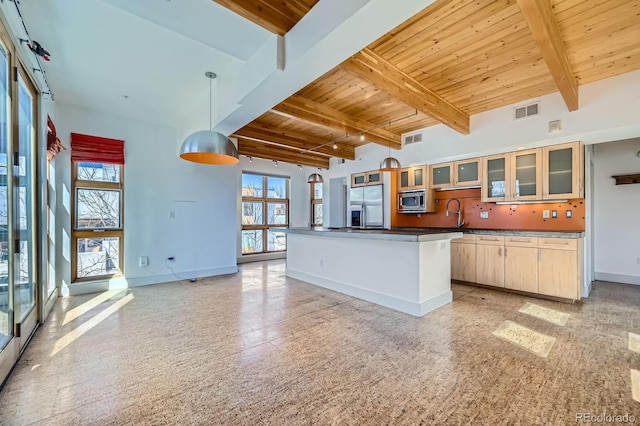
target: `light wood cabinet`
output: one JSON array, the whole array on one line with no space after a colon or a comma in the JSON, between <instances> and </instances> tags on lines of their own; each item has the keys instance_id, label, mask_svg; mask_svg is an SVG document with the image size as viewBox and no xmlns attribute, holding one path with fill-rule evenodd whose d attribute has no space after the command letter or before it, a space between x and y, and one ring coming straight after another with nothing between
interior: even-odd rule
<instances>
[{"instance_id":1,"label":"light wood cabinet","mask_svg":"<svg viewBox=\"0 0 640 426\"><path fill-rule=\"evenodd\" d=\"M353 174L351 176L351 187L358 187L370 185L375 185L383 183L383 171L375 170L371 171Z\"/></svg>"},{"instance_id":2,"label":"light wood cabinet","mask_svg":"<svg viewBox=\"0 0 640 426\"><path fill-rule=\"evenodd\" d=\"M542 177L543 173L542 166L542 149L533 149L531 150L519 151L511 153L510 165L511 167L510 177L511 181L509 187L511 188L509 200L519 201L528 200L538 200L542 199Z\"/></svg>"},{"instance_id":3,"label":"light wood cabinet","mask_svg":"<svg viewBox=\"0 0 640 426\"><path fill-rule=\"evenodd\" d=\"M476 282L476 236L472 234L463 234L462 238L455 239L451 241L451 279L469 282Z\"/></svg>"},{"instance_id":4,"label":"light wood cabinet","mask_svg":"<svg viewBox=\"0 0 640 426\"><path fill-rule=\"evenodd\" d=\"M483 171L482 190L481 197L483 202L512 201L534 200L542 198L542 149L528 150L483 157L482 162Z\"/></svg>"},{"instance_id":5,"label":"light wood cabinet","mask_svg":"<svg viewBox=\"0 0 640 426\"><path fill-rule=\"evenodd\" d=\"M572 142L572 143L550 146L543 148L543 199L547 200L558 199L583 198L584 194L584 148L582 143L578 142Z\"/></svg>"},{"instance_id":6,"label":"light wood cabinet","mask_svg":"<svg viewBox=\"0 0 640 426\"><path fill-rule=\"evenodd\" d=\"M429 187L428 182L428 176L427 172L428 166L424 165L422 166L418 166L403 168L398 171L398 191L401 191L417 189L426 189Z\"/></svg>"},{"instance_id":7,"label":"light wood cabinet","mask_svg":"<svg viewBox=\"0 0 640 426\"><path fill-rule=\"evenodd\" d=\"M482 159L483 176L481 194L481 198L483 202L489 202L504 201L510 199L511 184L510 175L511 171L510 166L510 161L511 157L509 153L484 157Z\"/></svg>"},{"instance_id":8,"label":"light wood cabinet","mask_svg":"<svg viewBox=\"0 0 640 426\"><path fill-rule=\"evenodd\" d=\"M476 252L476 281L477 283L500 287L504 287L504 249L504 237L500 236L486 236L482 235L477 237Z\"/></svg>"},{"instance_id":9,"label":"light wood cabinet","mask_svg":"<svg viewBox=\"0 0 640 426\"><path fill-rule=\"evenodd\" d=\"M367 182L367 174L365 173L358 173L356 174L352 174L351 177L351 187L355 187L366 186Z\"/></svg>"},{"instance_id":10,"label":"light wood cabinet","mask_svg":"<svg viewBox=\"0 0 640 426\"><path fill-rule=\"evenodd\" d=\"M481 184L482 178L482 158L474 158L455 162L454 163L453 169L454 173L454 179L453 186L457 187L476 186Z\"/></svg>"},{"instance_id":11,"label":"light wood cabinet","mask_svg":"<svg viewBox=\"0 0 640 426\"><path fill-rule=\"evenodd\" d=\"M535 293L539 293L538 284L538 238L532 237L514 237L510 236L505 238L505 288Z\"/></svg>"},{"instance_id":12,"label":"light wood cabinet","mask_svg":"<svg viewBox=\"0 0 640 426\"><path fill-rule=\"evenodd\" d=\"M430 183L432 189L448 188L453 186L453 181L454 173L453 171L454 163L452 162L430 165L429 167Z\"/></svg>"},{"instance_id":13,"label":"light wood cabinet","mask_svg":"<svg viewBox=\"0 0 640 426\"><path fill-rule=\"evenodd\" d=\"M451 273L452 279L500 287L532 293L576 300L581 299L582 283L582 239L570 238L544 238L513 236L475 235L464 234L462 239L453 240L451 246ZM475 268L475 280L473 274L471 268Z\"/></svg>"}]
</instances>

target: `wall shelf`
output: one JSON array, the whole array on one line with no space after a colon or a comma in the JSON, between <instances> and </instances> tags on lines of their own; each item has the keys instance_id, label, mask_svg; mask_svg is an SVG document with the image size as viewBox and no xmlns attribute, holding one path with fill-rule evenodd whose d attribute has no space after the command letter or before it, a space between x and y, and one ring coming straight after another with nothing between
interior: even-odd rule
<instances>
[{"instance_id":1,"label":"wall shelf","mask_svg":"<svg viewBox=\"0 0 640 426\"><path fill-rule=\"evenodd\" d=\"M636 174L630 174L624 175L612 176L616 181L616 185L631 184L633 184L640 183L640 173Z\"/></svg>"}]
</instances>

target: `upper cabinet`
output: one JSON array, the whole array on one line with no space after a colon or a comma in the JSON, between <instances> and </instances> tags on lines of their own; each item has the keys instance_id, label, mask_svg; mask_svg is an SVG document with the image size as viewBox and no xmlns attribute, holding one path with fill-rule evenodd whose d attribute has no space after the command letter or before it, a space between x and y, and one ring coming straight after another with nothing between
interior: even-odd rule
<instances>
[{"instance_id":1,"label":"upper cabinet","mask_svg":"<svg viewBox=\"0 0 640 426\"><path fill-rule=\"evenodd\" d=\"M482 202L568 199L583 197L583 145L577 142L560 145L483 157L482 165L483 169Z\"/></svg>"},{"instance_id":2,"label":"upper cabinet","mask_svg":"<svg viewBox=\"0 0 640 426\"><path fill-rule=\"evenodd\" d=\"M456 161L453 168L454 172L454 187L477 186L481 184L482 176L482 162L480 158L471 159L460 161Z\"/></svg>"},{"instance_id":3,"label":"upper cabinet","mask_svg":"<svg viewBox=\"0 0 640 426\"><path fill-rule=\"evenodd\" d=\"M446 163L437 164L429 166L431 183L431 188L434 189L447 188L453 186L453 169L454 163L450 162Z\"/></svg>"},{"instance_id":4,"label":"upper cabinet","mask_svg":"<svg viewBox=\"0 0 640 426\"><path fill-rule=\"evenodd\" d=\"M511 165L511 171L510 175L512 192L510 198L512 200L538 200L542 199L542 149L533 149L531 150L512 152L510 161Z\"/></svg>"},{"instance_id":5,"label":"upper cabinet","mask_svg":"<svg viewBox=\"0 0 640 426\"><path fill-rule=\"evenodd\" d=\"M426 173L428 166L417 166L413 167L402 168L398 172L398 191L401 191L417 189L426 189L428 186L428 175Z\"/></svg>"},{"instance_id":6,"label":"upper cabinet","mask_svg":"<svg viewBox=\"0 0 640 426\"><path fill-rule=\"evenodd\" d=\"M510 177L511 172L510 167L510 163L511 157L509 153L483 157L483 183L481 193L481 198L483 202L487 202L504 201L510 199L511 182Z\"/></svg>"},{"instance_id":7,"label":"upper cabinet","mask_svg":"<svg viewBox=\"0 0 640 426\"><path fill-rule=\"evenodd\" d=\"M543 198L548 200L557 199L582 198L584 193L583 187L584 181L583 175L584 165L583 152L584 148L581 142L574 142L560 145L550 146L543 148Z\"/></svg>"},{"instance_id":8,"label":"upper cabinet","mask_svg":"<svg viewBox=\"0 0 640 426\"><path fill-rule=\"evenodd\" d=\"M372 171L353 174L351 174L351 187L358 187L362 186L382 184L383 182L383 172L379 170Z\"/></svg>"}]
</instances>

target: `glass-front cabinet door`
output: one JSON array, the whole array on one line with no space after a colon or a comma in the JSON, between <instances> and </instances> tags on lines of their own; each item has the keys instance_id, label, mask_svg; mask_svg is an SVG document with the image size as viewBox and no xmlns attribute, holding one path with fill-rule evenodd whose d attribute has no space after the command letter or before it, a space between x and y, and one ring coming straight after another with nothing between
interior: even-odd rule
<instances>
[{"instance_id":1,"label":"glass-front cabinet door","mask_svg":"<svg viewBox=\"0 0 640 426\"><path fill-rule=\"evenodd\" d=\"M454 186L461 186L459 187L480 185L482 176L481 170L482 168L482 162L480 158L468 159L470 160L456 161L454 164L454 169L455 175L454 182Z\"/></svg>"},{"instance_id":2,"label":"glass-front cabinet door","mask_svg":"<svg viewBox=\"0 0 640 426\"><path fill-rule=\"evenodd\" d=\"M482 201L487 202L504 201L510 198L510 181L509 177L510 173L510 154L502 154L494 156L483 157L483 167Z\"/></svg>"},{"instance_id":3,"label":"glass-front cabinet door","mask_svg":"<svg viewBox=\"0 0 640 426\"><path fill-rule=\"evenodd\" d=\"M582 144L578 142L551 146L543 148L543 190L545 199L558 199L581 198L583 194L583 181L582 175L583 167Z\"/></svg>"},{"instance_id":4,"label":"glass-front cabinet door","mask_svg":"<svg viewBox=\"0 0 640 426\"><path fill-rule=\"evenodd\" d=\"M541 165L542 157L542 149L531 149L533 150L520 151L511 153L511 173L513 189L511 199L514 200L540 200L542 197L542 169Z\"/></svg>"},{"instance_id":5,"label":"glass-front cabinet door","mask_svg":"<svg viewBox=\"0 0 640 426\"><path fill-rule=\"evenodd\" d=\"M453 163L443 163L430 166L431 176L431 189L446 188L451 187L453 182Z\"/></svg>"}]
</instances>

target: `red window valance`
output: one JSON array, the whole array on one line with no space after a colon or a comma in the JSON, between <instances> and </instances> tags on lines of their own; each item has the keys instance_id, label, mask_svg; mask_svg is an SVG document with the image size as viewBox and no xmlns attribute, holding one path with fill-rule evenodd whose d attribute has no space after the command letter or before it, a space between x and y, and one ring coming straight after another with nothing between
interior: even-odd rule
<instances>
[{"instance_id":1,"label":"red window valance","mask_svg":"<svg viewBox=\"0 0 640 426\"><path fill-rule=\"evenodd\" d=\"M124 141L94 136L75 133L71 133L71 157L73 162L90 162L116 164L124 164Z\"/></svg>"}]
</instances>

